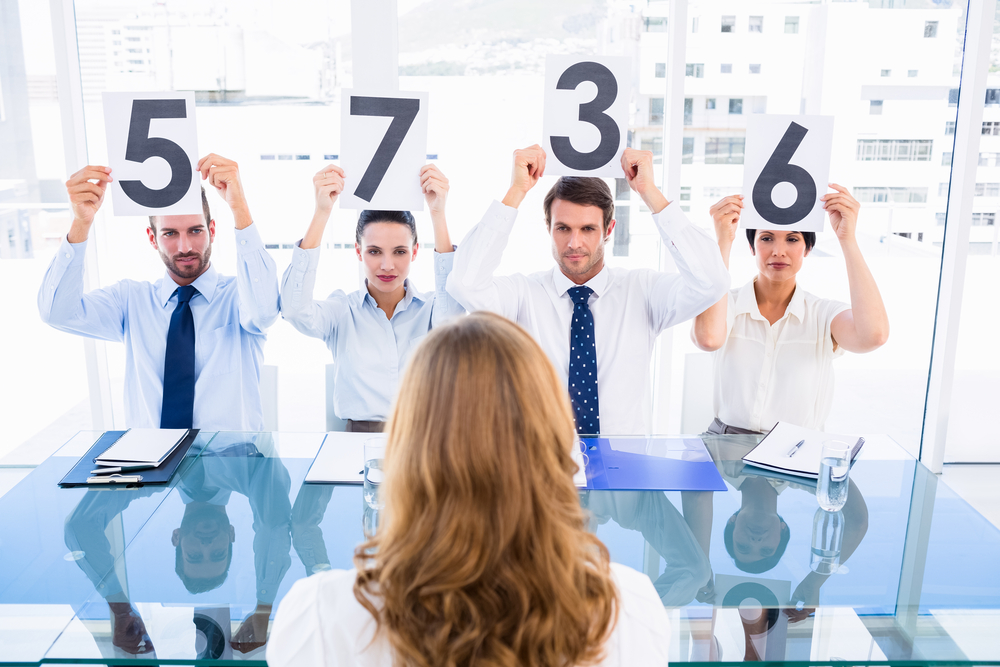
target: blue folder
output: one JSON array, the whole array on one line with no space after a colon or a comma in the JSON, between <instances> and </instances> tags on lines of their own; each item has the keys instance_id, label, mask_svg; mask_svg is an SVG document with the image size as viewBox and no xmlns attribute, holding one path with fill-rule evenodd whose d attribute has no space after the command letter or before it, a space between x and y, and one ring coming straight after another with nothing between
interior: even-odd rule
<instances>
[{"instance_id":1,"label":"blue folder","mask_svg":"<svg viewBox=\"0 0 1000 667\"><path fill-rule=\"evenodd\" d=\"M111 446L123 435L126 431L107 431L98 440L64 477L59 483L60 487L90 486L97 488L122 485L115 483L96 484L92 485L87 483L87 479L93 476L91 472L97 466L95 459ZM158 467L124 474L128 476L141 476L142 480L137 485L164 483L168 482L173 474L181 463L199 433L199 429L190 429L189 433L173 451Z\"/></svg>"},{"instance_id":2,"label":"blue folder","mask_svg":"<svg viewBox=\"0 0 1000 667\"><path fill-rule=\"evenodd\" d=\"M588 459L586 467L587 489L598 490L718 491L725 491L727 487L702 440L696 437L677 437L673 438L655 437L637 438L582 438Z\"/></svg>"}]
</instances>

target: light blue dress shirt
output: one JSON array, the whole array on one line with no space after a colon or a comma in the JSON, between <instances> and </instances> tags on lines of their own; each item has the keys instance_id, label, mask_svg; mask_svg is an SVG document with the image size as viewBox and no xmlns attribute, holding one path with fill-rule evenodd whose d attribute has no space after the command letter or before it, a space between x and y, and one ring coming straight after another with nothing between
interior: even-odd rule
<instances>
[{"instance_id":1,"label":"light blue dress shirt","mask_svg":"<svg viewBox=\"0 0 1000 667\"><path fill-rule=\"evenodd\" d=\"M221 276L212 265L192 284L199 290L190 303L195 325L196 347L196 376L193 427L211 431L227 430L258 431L264 428L259 384L266 330L278 318L278 291L276 265L265 248L254 224L236 232L237 277ZM125 343L126 363L124 386L125 421L128 428L159 428L162 403L164 359L169 321L177 303L176 284L167 272L155 283L126 280L83 294L83 277L86 242L71 245L65 237L45 276L37 299L42 320L59 330L92 338Z\"/></svg>"},{"instance_id":2,"label":"light blue dress shirt","mask_svg":"<svg viewBox=\"0 0 1000 667\"><path fill-rule=\"evenodd\" d=\"M339 418L360 421L386 421L400 376L411 353L432 327L466 311L444 290L455 253L434 253L436 291L431 295L421 294L407 278L405 297L396 307L391 320L385 316L366 289L347 293L339 289L324 300L314 300L313 296L320 249L303 249L296 244L291 264L284 274L281 290L281 313L297 330L309 336L323 339L333 354L335 365L334 411Z\"/></svg>"}]
</instances>

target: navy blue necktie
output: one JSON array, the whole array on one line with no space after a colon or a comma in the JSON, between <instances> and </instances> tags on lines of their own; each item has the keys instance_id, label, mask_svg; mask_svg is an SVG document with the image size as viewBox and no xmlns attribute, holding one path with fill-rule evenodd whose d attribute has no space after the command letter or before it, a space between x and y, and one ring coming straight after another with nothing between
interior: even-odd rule
<instances>
[{"instance_id":1,"label":"navy blue necktie","mask_svg":"<svg viewBox=\"0 0 1000 667\"><path fill-rule=\"evenodd\" d=\"M588 300L594 290L585 286L577 286L567 290L574 303L570 336L569 390L578 434L600 434L600 425L596 355L596 341L593 315L589 307Z\"/></svg>"},{"instance_id":2,"label":"navy blue necktie","mask_svg":"<svg viewBox=\"0 0 1000 667\"><path fill-rule=\"evenodd\" d=\"M160 428L193 428L193 410L195 387L195 330L193 317L189 302L198 291L193 285L186 285L177 288L178 302L172 314L168 329L163 376L163 395Z\"/></svg>"}]
</instances>

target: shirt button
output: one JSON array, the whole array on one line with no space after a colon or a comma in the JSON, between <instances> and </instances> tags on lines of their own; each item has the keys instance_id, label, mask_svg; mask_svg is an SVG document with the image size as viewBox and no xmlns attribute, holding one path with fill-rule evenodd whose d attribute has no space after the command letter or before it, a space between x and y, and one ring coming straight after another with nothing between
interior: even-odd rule
<instances>
[{"instance_id":1,"label":"shirt button","mask_svg":"<svg viewBox=\"0 0 1000 667\"><path fill-rule=\"evenodd\" d=\"M254 280L254 282L259 282L259 279L255 277Z\"/></svg>"},{"instance_id":2,"label":"shirt button","mask_svg":"<svg viewBox=\"0 0 1000 667\"><path fill-rule=\"evenodd\" d=\"M241 245L246 245L246 240L242 240L240 241Z\"/></svg>"},{"instance_id":3,"label":"shirt button","mask_svg":"<svg viewBox=\"0 0 1000 667\"><path fill-rule=\"evenodd\" d=\"M65 256L67 258L71 258L71 254L70 253L66 253Z\"/></svg>"}]
</instances>

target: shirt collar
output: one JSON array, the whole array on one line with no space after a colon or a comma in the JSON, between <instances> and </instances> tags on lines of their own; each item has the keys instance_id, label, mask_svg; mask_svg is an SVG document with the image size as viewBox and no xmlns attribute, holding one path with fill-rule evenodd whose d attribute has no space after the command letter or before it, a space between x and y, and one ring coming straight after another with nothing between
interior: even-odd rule
<instances>
[{"instance_id":1,"label":"shirt collar","mask_svg":"<svg viewBox=\"0 0 1000 667\"><path fill-rule=\"evenodd\" d=\"M420 302L426 302L427 300L425 296L417 290L415 285L408 278L404 280L405 293L403 299L396 307L394 314L406 310L414 299ZM368 291L368 282L366 278L364 288L357 292L356 304L360 307L366 302L374 309L378 309L378 304Z\"/></svg>"},{"instance_id":2,"label":"shirt collar","mask_svg":"<svg viewBox=\"0 0 1000 667\"><path fill-rule=\"evenodd\" d=\"M214 267L210 264L207 270L200 275L192 284L203 297L210 303L212 300L217 287L218 279L218 275ZM170 298L179 287L172 277L169 271L165 271L164 278L161 280L158 297L162 307L166 307Z\"/></svg>"},{"instance_id":3,"label":"shirt collar","mask_svg":"<svg viewBox=\"0 0 1000 667\"><path fill-rule=\"evenodd\" d=\"M598 298L607 291L610 280L609 268L606 264L598 274L584 284L592 290ZM553 279L556 291L560 297L565 296L568 290L578 285L566 277L557 265L553 269Z\"/></svg>"},{"instance_id":4,"label":"shirt collar","mask_svg":"<svg viewBox=\"0 0 1000 667\"><path fill-rule=\"evenodd\" d=\"M763 317L760 313L755 294L754 285L756 281L756 277L740 289L737 295L734 315L749 314L751 318L764 321ZM796 287L785 313L795 317L801 322L804 318L805 302L804 292Z\"/></svg>"}]
</instances>

